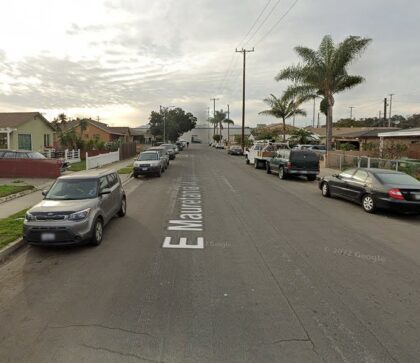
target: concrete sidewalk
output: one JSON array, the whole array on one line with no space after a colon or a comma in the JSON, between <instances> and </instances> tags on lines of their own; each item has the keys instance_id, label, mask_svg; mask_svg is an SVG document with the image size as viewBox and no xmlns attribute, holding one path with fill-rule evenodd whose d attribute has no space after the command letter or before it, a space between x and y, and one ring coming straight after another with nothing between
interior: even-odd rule
<instances>
[{"instance_id":1,"label":"concrete sidewalk","mask_svg":"<svg viewBox=\"0 0 420 363\"><path fill-rule=\"evenodd\" d=\"M29 208L38 203L43 199L42 193L41 189L37 191L1 204L0 205L0 219L5 218L22 210ZM112 169L116 171L129 165L132 165L133 160L130 158L111 164L103 166L101 169ZM43 188L47 189L53 184L55 180L48 179L50 181L43 184ZM121 174L120 177L123 184L130 176L130 174Z\"/></svg>"}]
</instances>

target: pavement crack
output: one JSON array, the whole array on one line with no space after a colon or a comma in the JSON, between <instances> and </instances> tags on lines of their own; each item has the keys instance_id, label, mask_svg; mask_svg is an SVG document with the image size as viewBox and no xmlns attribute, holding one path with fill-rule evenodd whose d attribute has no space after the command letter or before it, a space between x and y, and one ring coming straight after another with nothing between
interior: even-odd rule
<instances>
[{"instance_id":1,"label":"pavement crack","mask_svg":"<svg viewBox=\"0 0 420 363\"><path fill-rule=\"evenodd\" d=\"M88 345L88 344L83 343L82 346L91 349L96 350L103 351L114 354L124 357L128 357L135 358L141 361L148 362L158 363L162 363L162 361L158 361L153 359L146 358L137 354L129 353L122 352L108 348L99 346Z\"/></svg>"},{"instance_id":2,"label":"pavement crack","mask_svg":"<svg viewBox=\"0 0 420 363\"><path fill-rule=\"evenodd\" d=\"M148 333L144 332L140 332L132 330L116 327L107 326L102 324L68 324L70 325L57 326L59 325L53 326L49 325L47 328L53 329L57 329L78 328L100 328L110 330L115 330L136 335L143 335L148 336L153 338L157 338L156 337Z\"/></svg>"},{"instance_id":3,"label":"pavement crack","mask_svg":"<svg viewBox=\"0 0 420 363\"><path fill-rule=\"evenodd\" d=\"M306 338L293 338L291 339L282 339L274 341L272 344L282 343L289 342L311 342L311 340Z\"/></svg>"}]
</instances>

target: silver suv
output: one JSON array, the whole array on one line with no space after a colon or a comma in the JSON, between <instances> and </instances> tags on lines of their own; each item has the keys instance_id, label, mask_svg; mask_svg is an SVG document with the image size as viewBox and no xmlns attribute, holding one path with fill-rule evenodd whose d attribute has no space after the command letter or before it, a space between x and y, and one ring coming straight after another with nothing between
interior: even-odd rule
<instances>
[{"instance_id":1,"label":"silver suv","mask_svg":"<svg viewBox=\"0 0 420 363\"><path fill-rule=\"evenodd\" d=\"M29 244L38 245L63 245L78 244L87 241L94 245L98 245L102 242L104 226L116 215L123 217L126 213L126 196L118 174L112 170L94 170L58 178L49 190L43 192L44 200L33 207L26 213L23 230L24 238Z\"/></svg>"},{"instance_id":2,"label":"silver suv","mask_svg":"<svg viewBox=\"0 0 420 363\"><path fill-rule=\"evenodd\" d=\"M136 179L138 175L148 175L153 174L160 177L166 168L166 160L161 157L159 151L144 151L146 152L141 152L134 162L133 167L133 175Z\"/></svg>"}]
</instances>

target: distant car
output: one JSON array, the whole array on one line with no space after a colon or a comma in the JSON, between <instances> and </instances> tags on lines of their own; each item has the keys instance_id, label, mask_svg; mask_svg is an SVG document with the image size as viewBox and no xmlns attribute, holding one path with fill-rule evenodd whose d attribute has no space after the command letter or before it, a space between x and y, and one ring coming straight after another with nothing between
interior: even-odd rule
<instances>
[{"instance_id":1,"label":"distant car","mask_svg":"<svg viewBox=\"0 0 420 363\"><path fill-rule=\"evenodd\" d=\"M157 151L144 151L146 152L141 152L137 158L134 162L133 167L133 175L136 179L140 175L150 175L152 174L160 177L165 170L166 161L160 157L160 153Z\"/></svg>"},{"instance_id":2,"label":"distant car","mask_svg":"<svg viewBox=\"0 0 420 363\"><path fill-rule=\"evenodd\" d=\"M233 145L228 148L228 154L233 155L243 155L243 151L241 146L239 145Z\"/></svg>"},{"instance_id":3,"label":"distant car","mask_svg":"<svg viewBox=\"0 0 420 363\"><path fill-rule=\"evenodd\" d=\"M156 146L148 149L145 151L157 151L159 154L161 159L163 159L165 163L165 168L166 170L169 166L170 162L169 154L166 148L161 146Z\"/></svg>"},{"instance_id":4,"label":"distant car","mask_svg":"<svg viewBox=\"0 0 420 363\"><path fill-rule=\"evenodd\" d=\"M224 147L223 143L217 143L215 146L216 149L224 149Z\"/></svg>"},{"instance_id":5,"label":"distant car","mask_svg":"<svg viewBox=\"0 0 420 363\"><path fill-rule=\"evenodd\" d=\"M308 150L295 150L281 149L276 152L274 157L267 161L266 166L267 173L275 172L279 175L280 179L286 179L289 175L302 176L306 176L309 181L314 181L319 171L319 157L315 152Z\"/></svg>"},{"instance_id":6,"label":"distant car","mask_svg":"<svg viewBox=\"0 0 420 363\"><path fill-rule=\"evenodd\" d=\"M42 153L34 151L25 151L17 150L19 151L11 150L0 150L0 159L24 159L37 160L39 161L44 160L47 162L54 162L60 165L60 169L62 173L68 168L70 164L63 159L49 159L45 157Z\"/></svg>"},{"instance_id":7,"label":"distant car","mask_svg":"<svg viewBox=\"0 0 420 363\"><path fill-rule=\"evenodd\" d=\"M160 147L165 147L169 155L170 160L174 160L176 155L175 148L174 150L174 145L170 144L161 144Z\"/></svg>"},{"instance_id":8,"label":"distant car","mask_svg":"<svg viewBox=\"0 0 420 363\"><path fill-rule=\"evenodd\" d=\"M321 189L322 195L326 197L335 196L361 204L364 210L369 213L373 213L379 209L386 209L406 213L420 213L420 182L407 174L390 170L365 168L353 168L338 174L321 178L319 182L319 188Z\"/></svg>"},{"instance_id":9,"label":"distant car","mask_svg":"<svg viewBox=\"0 0 420 363\"><path fill-rule=\"evenodd\" d=\"M182 151L184 148L184 143L180 141L177 141L176 144L177 148L178 146L179 151Z\"/></svg>"},{"instance_id":10,"label":"distant car","mask_svg":"<svg viewBox=\"0 0 420 363\"><path fill-rule=\"evenodd\" d=\"M94 245L98 245L102 242L104 226L116 215L123 217L126 213L126 196L118 174L112 170L91 170L71 175L59 177L48 191L43 192L45 199L28 210L25 217L23 228L23 237L29 244L50 246L78 244L88 241Z\"/></svg>"}]
</instances>

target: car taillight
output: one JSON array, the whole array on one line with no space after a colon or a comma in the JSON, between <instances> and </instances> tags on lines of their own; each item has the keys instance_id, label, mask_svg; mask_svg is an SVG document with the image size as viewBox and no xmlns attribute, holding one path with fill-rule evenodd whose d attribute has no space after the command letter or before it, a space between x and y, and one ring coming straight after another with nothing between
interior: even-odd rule
<instances>
[{"instance_id":1,"label":"car taillight","mask_svg":"<svg viewBox=\"0 0 420 363\"><path fill-rule=\"evenodd\" d=\"M403 195L399 189L390 189L388 192L389 197L391 197L393 199L401 200L405 200L405 199Z\"/></svg>"},{"instance_id":2,"label":"car taillight","mask_svg":"<svg viewBox=\"0 0 420 363\"><path fill-rule=\"evenodd\" d=\"M287 166L289 169L292 168L292 163L290 162L288 162Z\"/></svg>"}]
</instances>

